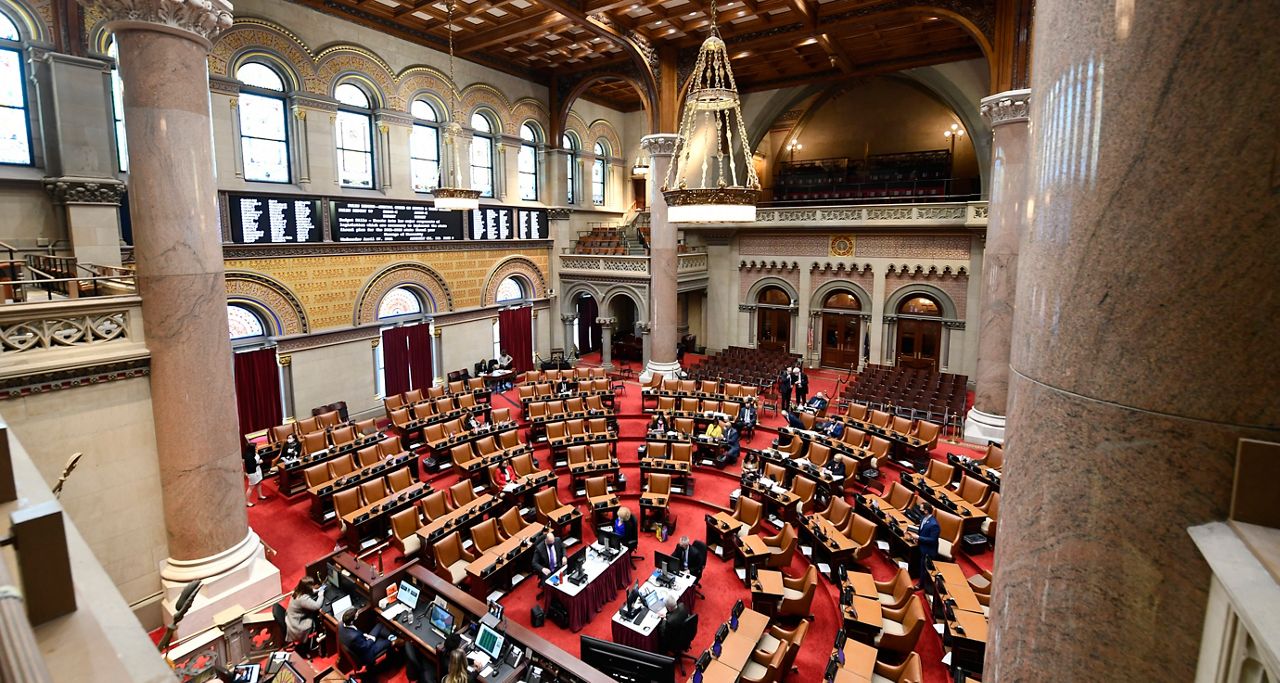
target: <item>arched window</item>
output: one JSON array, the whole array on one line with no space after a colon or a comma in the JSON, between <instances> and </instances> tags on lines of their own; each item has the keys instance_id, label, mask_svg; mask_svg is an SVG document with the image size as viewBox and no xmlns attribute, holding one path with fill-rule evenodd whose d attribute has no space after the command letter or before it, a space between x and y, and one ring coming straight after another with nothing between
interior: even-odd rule
<instances>
[{"instance_id":1,"label":"arched window","mask_svg":"<svg viewBox=\"0 0 1280 683\"><path fill-rule=\"evenodd\" d=\"M379 320L409 316L420 315L423 311L423 303L421 297L410 288L402 286L388 291L380 301L377 314Z\"/></svg>"},{"instance_id":2,"label":"arched window","mask_svg":"<svg viewBox=\"0 0 1280 683\"><path fill-rule=\"evenodd\" d=\"M757 297L757 303L760 304L776 306L791 306L791 299L787 292L780 288L775 286L769 286L761 290Z\"/></svg>"},{"instance_id":3,"label":"arched window","mask_svg":"<svg viewBox=\"0 0 1280 683\"><path fill-rule=\"evenodd\" d=\"M575 204L575 173L577 165L578 147L577 142L575 137L567 133L562 136L562 148L569 153L566 156L566 203L570 205Z\"/></svg>"},{"instance_id":4,"label":"arched window","mask_svg":"<svg viewBox=\"0 0 1280 683\"><path fill-rule=\"evenodd\" d=\"M519 186L521 199L527 201L537 201L540 186L537 159L537 146L540 136L535 127L530 123L525 123L520 129L521 144L518 155Z\"/></svg>"},{"instance_id":5,"label":"arched window","mask_svg":"<svg viewBox=\"0 0 1280 683\"><path fill-rule=\"evenodd\" d=\"M608 149L602 140L594 145L595 160L592 165L592 202L597 206L605 204L606 194L607 166Z\"/></svg>"},{"instance_id":6,"label":"arched window","mask_svg":"<svg viewBox=\"0 0 1280 683\"><path fill-rule=\"evenodd\" d=\"M246 62L236 69L236 77L242 84L239 96L239 119L244 178L248 181L286 183L291 181L289 158L288 125L285 81L276 70L260 62Z\"/></svg>"},{"instance_id":7,"label":"arched window","mask_svg":"<svg viewBox=\"0 0 1280 683\"><path fill-rule=\"evenodd\" d=\"M21 36L15 23L4 14L0 14L0 164L33 165L30 123L27 101L26 80L24 70L22 49L20 44Z\"/></svg>"},{"instance_id":8,"label":"arched window","mask_svg":"<svg viewBox=\"0 0 1280 683\"><path fill-rule=\"evenodd\" d=\"M510 276L501 281L495 293L495 302L500 304L502 303L521 300L526 297L525 289L520 280L513 276Z\"/></svg>"},{"instance_id":9,"label":"arched window","mask_svg":"<svg viewBox=\"0 0 1280 683\"><path fill-rule=\"evenodd\" d=\"M923 295L914 295L903 301L899 306L898 313L903 314L929 316L941 316L941 306L931 297Z\"/></svg>"},{"instance_id":10,"label":"arched window","mask_svg":"<svg viewBox=\"0 0 1280 683\"><path fill-rule=\"evenodd\" d=\"M440 174L440 141L438 123L439 117L434 107L424 99L415 99L411 104L410 110L414 120L410 138L410 154L413 189L417 192L432 192L438 187Z\"/></svg>"},{"instance_id":11,"label":"arched window","mask_svg":"<svg viewBox=\"0 0 1280 683\"><path fill-rule=\"evenodd\" d=\"M856 296L849 292L845 291L836 291L829 294L825 299L822 308L833 309L860 310L860 304Z\"/></svg>"},{"instance_id":12,"label":"arched window","mask_svg":"<svg viewBox=\"0 0 1280 683\"><path fill-rule=\"evenodd\" d=\"M484 114L477 112L471 116L471 126L474 132L471 147L470 163L471 169L471 189L480 190L481 196L490 198L494 197L494 125Z\"/></svg>"},{"instance_id":13,"label":"arched window","mask_svg":"<svg viewBox=\"0 0 1280 683\"><path fill-rule=\"evenodd\" d=\"M118 48L113 38L108 45L107 53L115 62L111 71L112 108L118 168L122 172L128 172L128 152L124 116L123 93L123 82L120 76L118 57Z\"/></svg>"},{"instance_id":14,"label":"arched window","mask_svg":"<svg viewBox=\"0 0 1280 683\"><path fill-rule=\"evenodd\" d=\"M338 155L340 186L369 189L373 187L374 167L372 124L372 107L369 95L359 87L351 83L341 83L334 89L334 96L340 103L336 118L336 143Z\"/></svg>"},{"instance_id":15,"label":"arched window","mask_svg":"<svg viewBox=\"0 0 1280 683\"><path fill-rule=\"evenodd\" d=\"M266 327L260 315L247 306L236 304L227 304L227 310L230 341L243 341L267 337Z\"/></svg>"}]
</instances>

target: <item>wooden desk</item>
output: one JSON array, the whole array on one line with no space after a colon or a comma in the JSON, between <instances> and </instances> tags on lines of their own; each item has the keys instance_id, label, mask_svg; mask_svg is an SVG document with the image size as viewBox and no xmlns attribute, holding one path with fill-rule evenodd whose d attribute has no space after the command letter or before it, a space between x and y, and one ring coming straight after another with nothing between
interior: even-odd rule
<instances>
[{"instance_id":1,"label":"wooden desk","mask_svg":"<svg viewBox=\"0 0 1280 683\"><path fill-rule=\"evenodd\" d=\"M408 487L381 500L358 509L342 517L345 527L343 536L351 549L360 549L366 536L379 536L389 528L388 519L396 512L414 505L433 489L425 482L415 482Z\"/></svg>"},{"instance_id":2,"label":"wooden desk","mask_svg":"<svg viewBox=\"0 0 1280 683\"><path fill-rule=\"evenodd\" d=\"M768 627L769 623L769 618L763 614L750 609L745 609L739 617L738 629L728 634L722 644L720 656L716 659L735 671L739 673L749 660L760 638Z\"/></svg>"},{"instance_id":3,"label":"wooden desk","mask_svg":"<svg viewBox=\"0 0 1280 683\"><path fill-rule=\"evenodd\" d=\"M495 504L494 496L490 494L483 494L470 502L443 515L421 528L417 532L423 548L429 548L437 541L451 532L468 526L482 520L483 514Z\"/></svg>"},{"instance_id":4,"label":"wooden desk","mask_svg":"<svg viewBox=\"0 0 1280 683\"><path fill-rule=\"evenodd\" d=\"M845 628L850 637L868 643L874 642L875 636L881 631L883 623L881 604L877 598L872 598L854 595L852 605L842 606Z\"/></svg>"},{"instance_id":5,"label":"wooden desk","mask_svg":"<svg viewBox=\"0 0 1280 683\"><path fill-rule=\"evenodd\" d=\"M853 587L855 595L870 598L878 599L879 593L875 583L874 578L870 573L850 570L846 572L844 584Z\"/></svg>"},{"instance_id":6,"label":"wooden desk","mask_svg":"<svg viewBox=\"0 0 1280 683\"><path fill-rule=\"evenodd\" d=\"M847 672L860 681L870 681L873 676L878 652L875 647L847 638L843 650L845 660L839 670Z\"/></svg>"},{"instance_id":7,"label":"wooden desk","mask_svg":"<svg viewBox=\"0 0 1280 683\"><path fill-rule=\"evenodd\" d=\"M726 665L722 662L718 660L712 660L705 671L703 672L702 683L734 683L740 677L740 672ZM692 674L689 679L689 683L693 680Z\"/></svg>"},{"instance_id":8,"label":"wooden desk","mask_svg":"<svg viewBox=\"0 0 1280 683\"><path fill-rule=\"evenodd\" d=\"M408 465L407 469L412 479L418 480L418 470L413 464L413 455L403 452L359 469L351 473L306 489L311 497L310 513L312 520L322 525L334 514L333 497L338 492L358 485L364 482L387 474L403 465Z\"/></svg>"},{"instance_id":9,"label":"wooden desk","mask_svg":"<svg viewBox=\"0 0 1280 683\"><path fill-rule=\"evenodd\" d=\"M756 580L752 587L752 609L768 615L775 615L779 602L784 594L783 576L781 572L774 570L760 570L757 574Z\"/></svg>"},{"instance_id":10,"label":"wooden desk","mask_svg":"<svg viewBox=\"0 0 1280 683\"><path fill-rule=\"evenodd\" d=\"M739 529L744 526L743 522L733 517L730 513L722 511L706 517L706 543L709 548L723 547L726 536L735 536Z\"/></svg>"},{"instance_id":11,"label":"wooden desk","mask_svg":"<svg viewBox=\"0 0 1280 683\"><path fill-rule=\"evenodd\" d=\"M543 524L532 523L505 541L489 549L467 565L466 569L472 594L479 599L487 601L488 595L495 590L502 590L504 593L512 588L513 581L530 549L537 541L544 531Z\"/></svg>"},{"instance_id":12,"label":"wooden desk","mask_svg":"<svg viewBox=\"0 0 1280 683\"><path fill-rule=\"evenodd\" d=\"M974 673L981 673L985 654L985 647L988 635L988 620L983 614L955 609L952 618L945 621L946 633L949 637L952 650L952 665Z\"/></svg>"}]
</instances>

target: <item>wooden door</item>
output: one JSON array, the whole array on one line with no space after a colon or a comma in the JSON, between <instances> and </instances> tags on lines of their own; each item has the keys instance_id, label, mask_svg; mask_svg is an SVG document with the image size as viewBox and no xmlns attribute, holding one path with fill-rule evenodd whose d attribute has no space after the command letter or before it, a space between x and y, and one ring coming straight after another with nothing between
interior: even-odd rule
<instances>
[{"instance_id":1,"label":"wooden door","mask_svg":"<svg viewBox=\"0 0 1280 683\"><path fill-rule=\"evenodd\" d=\"M822 319L822 331L821 364L828 367L847 368L858 364L861 344L860 329L860 319L856 316L828 313L824 313Z\"/></svg>"},{"instance_id":2,"label":"wooden door","mask_svg":"<svg viewBox=\"0 0 1280 683\"><path fill-rule=\"evenodd\" d=\"M789 351L790 343L791 311L766 308L759 308L757 312L757 347L761 349Z\"/></svg>"},{"instance_id":3,"label":"wooden door","mask_svg":"<svg viewBox=\"0 0 1280 683\"><path fill-rule=\"evenodd\" d=\"M941 337L941 322L909 319L899 319L897 326L897 354L899 359L916 359L931 362L932 367L937 368L940 357Z\"/></svg>"}]
</instances>

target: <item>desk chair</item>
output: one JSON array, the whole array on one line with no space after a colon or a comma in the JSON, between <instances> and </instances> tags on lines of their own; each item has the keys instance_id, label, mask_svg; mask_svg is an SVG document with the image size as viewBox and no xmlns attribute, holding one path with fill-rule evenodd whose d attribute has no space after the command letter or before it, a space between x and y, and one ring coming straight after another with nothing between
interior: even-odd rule
<instances>
[{"instance_id":1,"label":"desk chair","mask_svg":"<svg viewBox=\"0 0 1280 683\"><path fill-rule=\"evenodd\" d=\"M324 634L314 628L300 641L286 641L287 627L286 623L287 611L283 604L278 602L273 604L271 610L273 620L279 630L281 644L281 648L287 651L294 651L304 657L310 657L312 653L317 652L318 643Z\"/></svg>"},{"instance_id":2,"label":"desk chair","mask_svg":"<svg viewBox=\"0 0 1280 683\"><path fill-rule=\"evenodd\" d=\"M769 550L769 554L765 559L764 566L769 569L779 569L789 566L793 557L798 544L795 529L790 523L786 523L778 534L771 536L762 536L761 540Z\"/></svg>"},{"instance_id":3,"label":"desk chair","mask_svg":"<svg viewBox=\"0 0 1280 683\"><path fill-rule=\"evenodd\" d=\"M979 507L989 516L981 523L981 531L993 542L995 542L998 523L1000 498L1000 491L991 492L985 504Z\"/></svg>"},{"instance_id":4,"label":"desk chair","mask_svg":"<svg viewBox=\"0 0 1280 683\"><path fill-rule=\"evenodd\" d=\"M923 677L919 654L912 651L901 664L893 665L877 660L875 664L873 680L877 683L922 683Z\"/></svg>"},{"instance_id":5,"label":"desk chair","mask_svg":"<svg viewBox=\"0 0 1280 683\"><path fill-rule=\"evenodd\" d=\"M778 612L778 617L797 617L806 622L813 618L811 607L818 583L818 573L816 565L810 564L802 576L793 578L783 574L783 595L779 605Z\"/></svg>"},{"instance_id":6,"label":"desk chair","mask_svg":"<svg viewBox=\"0 0 1280 683\"><path fill-rule=\"evenodd\" d=\"M459 533L454 531L436 543L433 548L436 562L436 573L442 578L460 587L466 576L466 565L477 558L463 548Z\"/></svg>"},{"instance_id":7,"label":"desk chair","mask_svg":"<svg viewBox=\"0 0 1280 683\"><path fill-rule=\"evenodd\" d=\"M681 678L685 675L684 660L696 661L694 657L688 654L698 629L699 615L693 614L677 629L672 629L674 633L664 630L661 636L659 648L663 652L668 654L675 658Z\"/></svg>"},{"instance_id":8,"label":"desk chair","mask_svg":"<svg viewBox=\"0 0 1280 683\"><path fill-rule=\"evenodd\" d=\"M882 630L875 638L874 645L882 651L894 652L904 656L913 651L927 622L924 610L919 600L909 600L901 610L882 609Z\"/></svg>"},{"instance_id":9,"label":"desk chair","mask_svg":"<svg viewBox=\"0 0 1280 683\"><path fill-rule=\"evenodd\" d=\"M802 619L794 629L788 630L776 624L771 625L767 631L758 640L755 651L763 656L772 656L780 646L788 651L783 660L780 670L783 676L796 670L794 662L804 638L810 626L810 622Z\"/></svg>"},{"instance_id":10,"label":"desk chair","mask_svg":"<svg viewBox=\"0 0 1280 683\"><path fill-rule=\"evenodd\" d=\"M914 596L913 581L907 569L900 568L890 581L884 582L873 580L876 586L879 601L884 608L899 610Z\"/></svg>"},{"instance_id":11,"label":"desk chair","mask_svg":"<svg viewBox=\"0 0 1280 683\"><path fill-rule=\"evenodd\" d=\"M781 680L783 660L787 657L789 648L779 647L771 655L763 656L754 651L742 670L738 681L745 683L775 683Z\"/></svg>"},{"instance_id":12,"label":"desk chair","mask_svg":"<svg viewBox=\"0 0 1280 683\"><path fill-rule=\"evenodd\" d=\"M339 638L336 666L338 671L347 675L349 680L354 680L360 683L376 683L378 679L376 669L386 662L395 648L390 648L380 654L372 666L358 665L342 645Z\"/></svg>"}]
</instances>

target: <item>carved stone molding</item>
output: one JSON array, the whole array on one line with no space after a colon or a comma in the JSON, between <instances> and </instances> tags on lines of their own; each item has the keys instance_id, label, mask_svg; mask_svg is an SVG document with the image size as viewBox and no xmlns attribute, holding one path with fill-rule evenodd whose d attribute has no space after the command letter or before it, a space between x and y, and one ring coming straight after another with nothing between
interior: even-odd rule
<instances>
[{"instance_id":1,"label":"carved stone molding","mask_svg":"<svg viewBox=\"0 0 1280 683\"><path fill-rule=\"evenodd\" d=\"M55 204L100 204L119 205L125 187L123 183L110 179L89 179L65 177L44 180L44 186Z\"/></svg>"},{"instance_id":2,"label":"carved stone molding","mask_svg":"<svg viewBox=\"0 0 1280 683\"><path fill-rule=\"evenodd\" d=\"M87 9L96 9L105 15L109 31L121 27L147 28L139 25L151 25L158 30L179 33L193 34L206 41L211 41L221 32L231 27L233 20L231 3L226 0L78 0Z\"/></svg>"},{"instance_id":3,"label":"carved stone molding","mask_svg":"<svg viewBox=\"0 0 1280 683\"><path fill-rule=\"evenodd\" d=\"M798 262L753 260L742 260L739 265L739 270L770 272L773 271L779 271L783 272L791 270L798 270L799 266Z\"/></svg>"},{"instance_id":4,"label":"carved stone molding","mask_svg":"<svg viewBox=\"0 0 1280 683\"><path fill-rule=\"evenodd\" d=\"M641 147L651 156L670 156L674 155L676 146L681 136L674 134L654 134L642 137L641 142Z\"/></svg>"},{"instance_id":5,"label":"carved stone molding","mask_svg":"<svg viewBox=\"0 0 1280 683\"><path fill-rule=\"evenodd\" d=\"M548 220L570 220L572 213L570 209L552 208L548 210Z\"/></svg>"},{"instance_id":6,"label":"carved stone molding","mask_svg":"<svg viewBox=\"0 0 1280 683\"><path fill-rule=\"evenodd\" d=\"M613 317L598 317L595 322L603 326L607 326L611 327L617 323L617 318Z\"/></svg>"},{"instance_id":7,"label":"carved stone molding","mask_svg":"<svg viewBox=\"0 0 1280 683\"><path fill-rule=\"evenodd\" d=\"M0 381L0 400L19 398L30 395L65 389L145 376L149 374L149 357L124 361L98 364L85 367L77 367L11 377Z\"/></svg>"},{"instance_id":8,"label":"carved stone molding","mask_svg":"<svg viewBox=\"0 0 1280 683\"><path fill-rule=\"evenodd\" d=\"M217 94L238 95L241 88L240 82L234 79L222 76L211 74L209 78L209 83L210 91Z\"/></svg>"},{"instance_id":9,"label":"carved stone molding","mask_svg":"<svg viewBox=\"0 0 1280 683\"><path fill-rule=\"evenodd\" d=\"M980 102L979 113L989 124L993 128L1004 124L1029 121L1030 96L1032 92L1028 89L1001 92L984 98Z\"/></svg>"},{"instance_id":10,"label":"carved stone molding","mask_svg":"<svg viewBox=\"0 0 1280 683\"><path fill-rule=\"evenodd\" d=\"M575 314L562 314L560 317L562 323L567 324L573 323L579 317Z\"/></svg>"}]
</instances>

